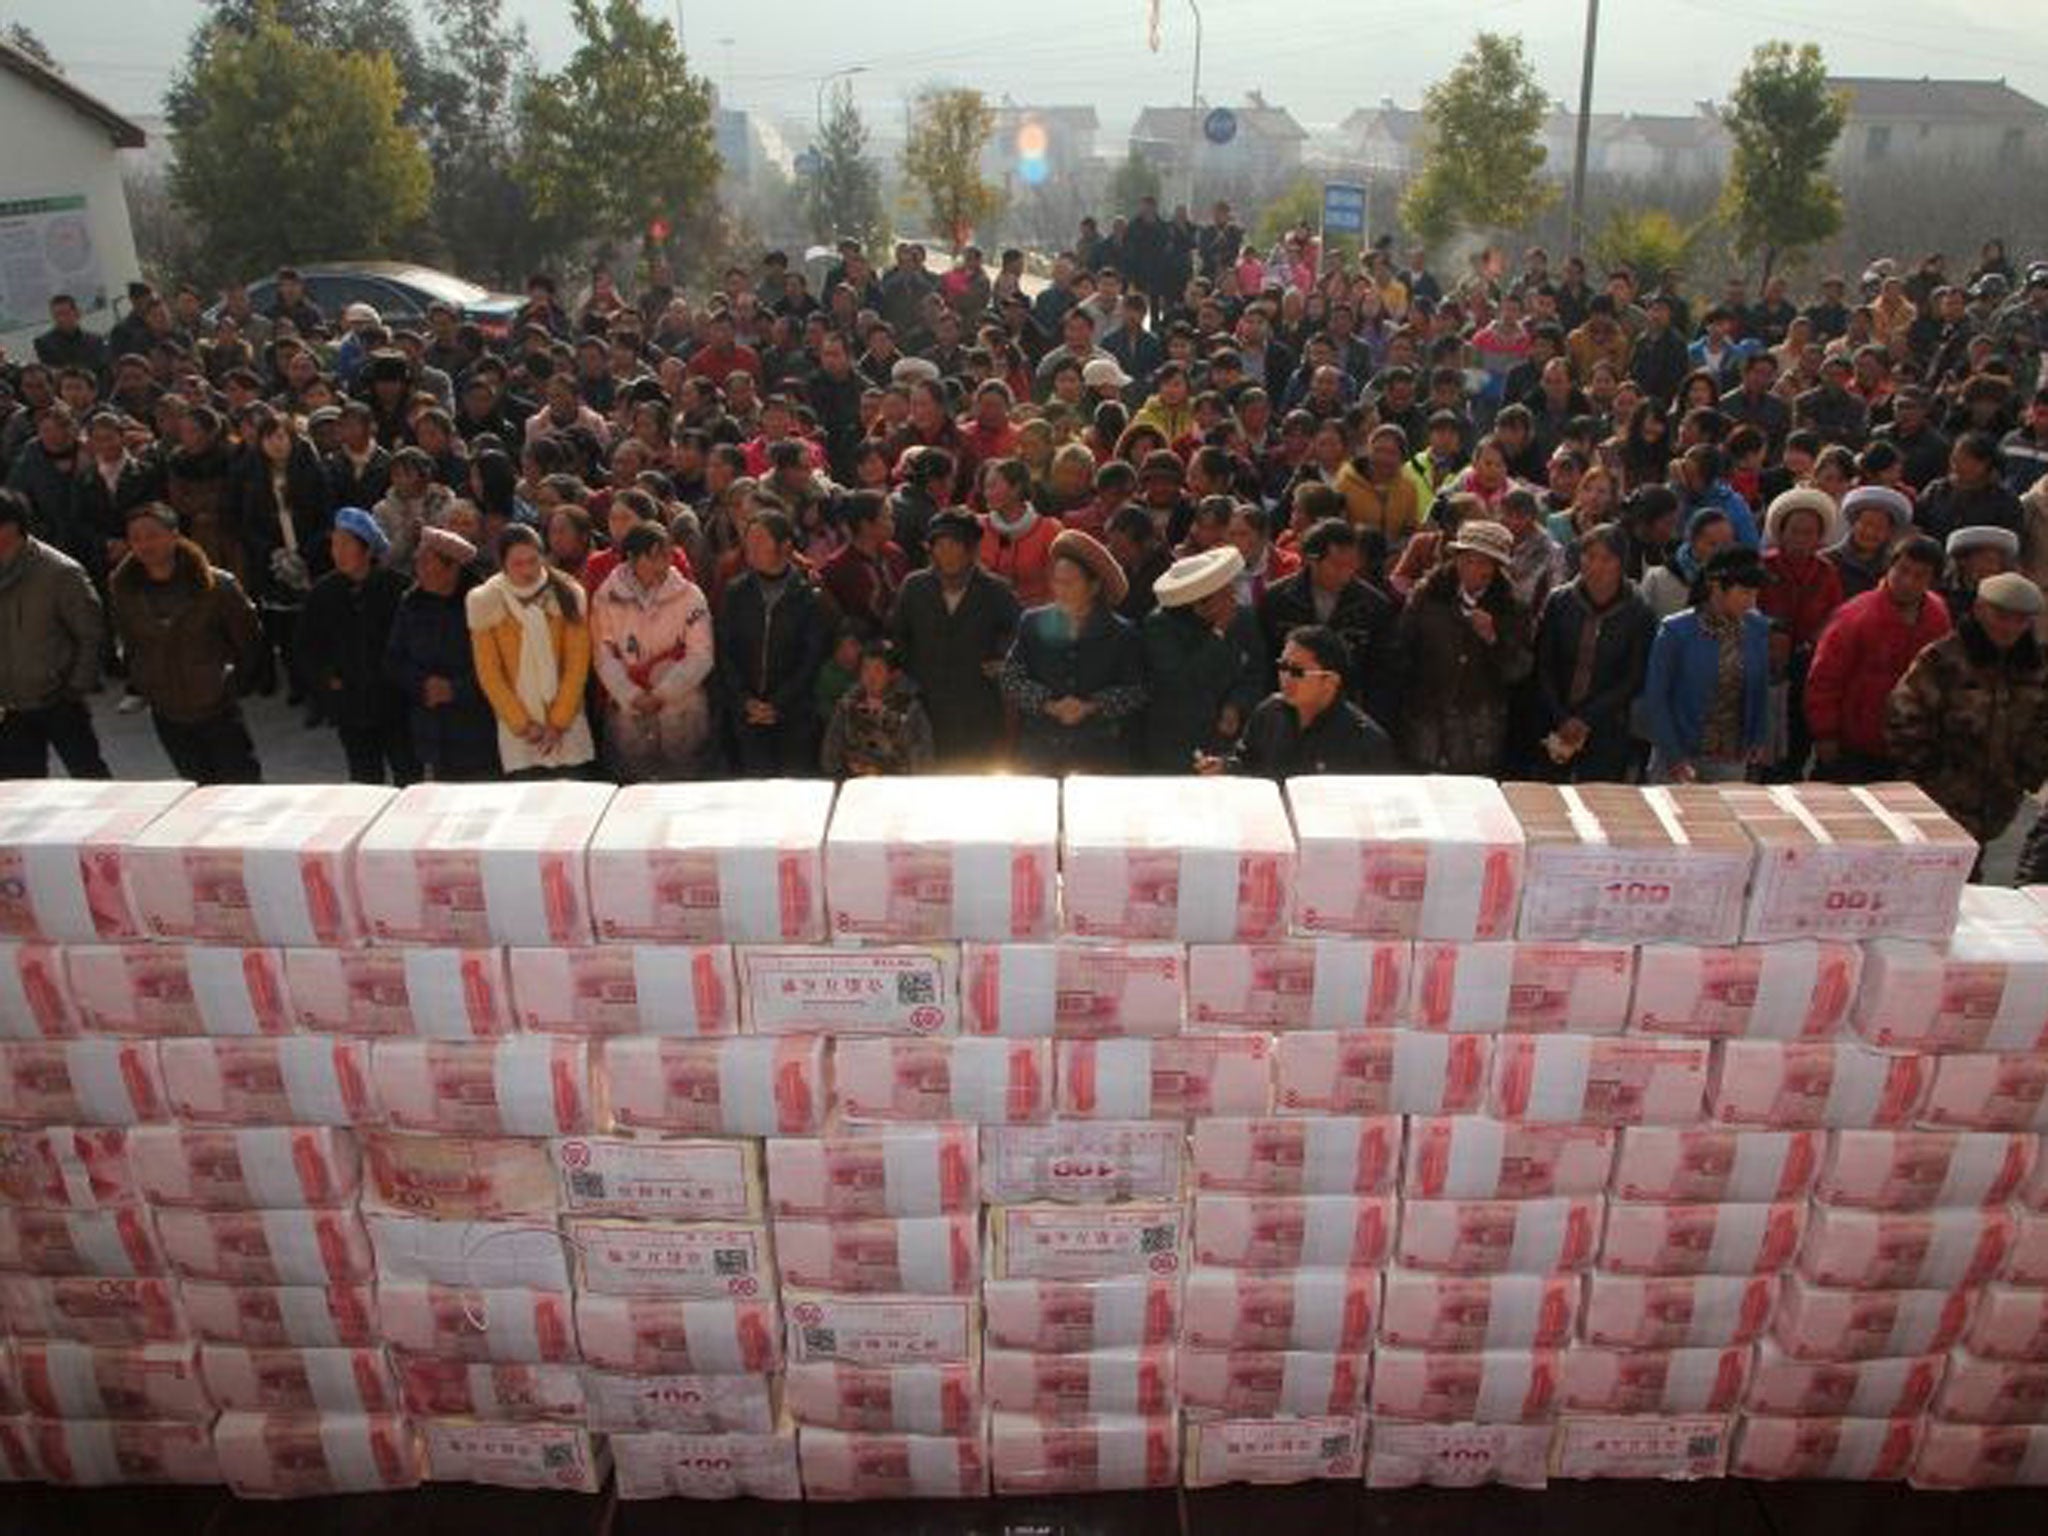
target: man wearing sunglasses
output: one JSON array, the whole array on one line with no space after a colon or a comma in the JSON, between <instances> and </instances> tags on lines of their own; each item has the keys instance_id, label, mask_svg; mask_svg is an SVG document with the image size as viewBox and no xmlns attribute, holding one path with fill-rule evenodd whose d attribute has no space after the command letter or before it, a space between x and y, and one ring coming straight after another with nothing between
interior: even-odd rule
<instances>
[{"instance_id":1,"label":"man wearing sunglasses","mask_svg":"<svg viewBox=\"0 0 2048 1536\"><path fill-rule=\"evenodd\" d=\"M1360 774L1396 772L1398 765L1389 734L1343 694L1349 652L1344 638L1327 626L1309 625L1290 630L1276 666L1280 690L1255 706L1238 745L1227 757L1202 754L1196 760L1197 771L1204 774L1236 773L1280 779L1309 774Z\"/></svg>"}]
</instances>

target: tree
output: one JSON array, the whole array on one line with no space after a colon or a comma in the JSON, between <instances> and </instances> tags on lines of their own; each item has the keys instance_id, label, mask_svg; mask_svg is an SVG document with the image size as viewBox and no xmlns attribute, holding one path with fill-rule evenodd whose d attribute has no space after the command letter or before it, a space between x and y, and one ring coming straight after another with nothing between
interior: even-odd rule
<instances>
[{"instance_id":1,"label":"tree","mask_svg":"<svg viewBox=\"0 0 2048 1536\"><path fill-rule=\"evenodd\" d=\"M877 250L887 242L888 228L883 206L879 167L867 156L868 130L856 104L850 82L842 80L834 87L830 112L823 124L815 150L817 164L809 179L805 199L806 216L813 240L823 244L848 235L861 240L868 250Z\"/></svg>"},{"instance_id":2,"label":"tree","mask_svg":"<svg viewBox=\"0 0 2048 1536\"><path fill-rule=\"evenodd\" d=\"M692 74L670 23L650 18L634 0L572 0L572 14L581 42L563 70L536 77L518 105L521 141L516 175L539 217L564 221L586 238L601 241L637 236L653 247L681 246L699 254L715 239L715 185L721 169L712 126L713 93L707 80Z\"/></svg>"},{"instance_id":3,"label":"tree","mask_svg":"<svg viewBox=\"0 0 2048 1536\"><path fill-rule=\"evenodd\" d=\"M1844 213L1841 193L1824 168L1846 120L1846 102L1828 87L1823 57L1816 46L1774 41L1757 46L1721 115L1734 143L1723 203L1740 255L1761 255L1763 276L1767 281L1778 261L1827 240L1840 229Z\"/></svg>"},{"instance_id":4,"label":"tree","mask_svg":"<svg viewBox=\"0 0 2048 1536\"><path fill-rule=\"evenodd\" d=\"M284 262L386 254L396 235L425 213L432 184L431 164L417 137L400 122L404 99L395 66L387 54L338 53L301 38L266 13L249 33L214 37L185 82L189 89L182 121L173 124L172 196L202 225L204 259L215 272L238 275Z\"/></svg>"},{"instance_id":5,"label":"tree","mask_svg":"<svg viewBox=\"0 0 2048 1536\"><path fill-rule=\"evenodd\" d=\"M959 246L967 242L975 228L996 214L1000 201L996 192L980 175L980 156L994 128L994 113L979 90L928 88L917 98L915 122L902 153L905 173L921 190L940 234Z\"/></svg>"},{"instance_id":6,"label":"tree","mask_svg":"<svg viewBox=\"0 0 2048 1536\"><path fill-rule=\"evenodd\" d=\"M1136 212L1141 199L1148 196L1158 200L1163 194L1163 183L1157 168L1152 162L1134 154L1128 154L1111 176L1105 195L1106 206L1114 212L1128 215Z\"/></svg>"},{"instance_id":7,"label":"tree","mask_svg":"<svg viewBox=\"0 0 2048 1536\"><path fill-rule=\"evenodd\" d=\"M403 93L404 122L416 127L423 119L436 92L435 70L413 27L406 0L209 0L210 14L195 31L188 46L186 63L167 93L167 114L173 129L191 120L195 107L190 82L220 42L253 37L263 19L275 21L303 43L333 53L385 54L393 61Z\"/></svg>"},{"instance_id":8,"label":"tree","mask_svg":"<svg viewBox=\"0 0 2048 1536\"><path fill-rule=\"evenodd\" d=\"M1426 244L1437 245L1464 229L1517 228L1541 212L1557 192L1539 176L1547 154L1539 136L1550 105L1517 38L1482 31L1457 65L1424 94L1423 168L1401 201L1402 220L1407 229Z\"/></svg>"},{"instance_id":9,"label":"tree","mask_svg":"<svg viewBox=\"0 0 2048 1536\"><path fill-rule=\"evenodd\" d=\"M1252 224L1250 238L1252 245L1262 252L1270 249L1298 226L1305 224L1312 230L1318 227L1322 218L1323 190L1321 181L1315 175L1300 176L1277 196L1261 208Z\"/></svg>"},{"instance_id":10,"label":"tree","mask_svg":"<svg viewBox=\"0 0 2048 1536\"><path fill-rule=\"evenodd\" d=\"M438 31L428 48L433 92L423 127L437 170L432 220L437 241L457 270L478 278L513 284L531 266L542 264L560 242L564 231L534 215L530 201L515 175L518 143L517 101L535 72L525 24L504 21L502 0L429 0L428 9Z\"/></svg>"},{"instance_id":11,"label":"tree","mask_svg":"<svg viewBox=\"0 0 2048 1536\"><path fill-rule=\"evenodd\" d=\"M1610 270L1624 266L1641 275L1646 283L1667 270L1684 268L1706 229L1710 219L1686 226L1664 209L1617 208L1610 214L1590 242L1591 253L1602 269Z\"/></svg>"}]
</instances>

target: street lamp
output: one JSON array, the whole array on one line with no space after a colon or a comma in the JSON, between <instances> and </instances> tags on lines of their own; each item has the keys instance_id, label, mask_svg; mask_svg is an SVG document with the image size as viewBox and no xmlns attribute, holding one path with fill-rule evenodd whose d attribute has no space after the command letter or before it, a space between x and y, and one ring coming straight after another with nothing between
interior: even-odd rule
<instances>
[{"instance_id":1,"label":"street lamp","mask_svg":"<svg viewBox=\"0 0 2048 1536\"><path fill-rule=\"evenodd\" d=\"M821 136L823 131L823 99L827 86L834 80L868 72L869 66L862 64L856 64L838 69L821 76L817 82L816 101L816 127Z\"/></svg>"}]
</instances>

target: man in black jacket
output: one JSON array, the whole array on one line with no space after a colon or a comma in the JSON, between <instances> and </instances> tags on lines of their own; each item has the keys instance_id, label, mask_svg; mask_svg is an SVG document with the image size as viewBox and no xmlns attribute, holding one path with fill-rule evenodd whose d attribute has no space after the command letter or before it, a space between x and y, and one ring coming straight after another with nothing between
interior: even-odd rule
<instances>
[{"instance_id":1,"label":"man in black jacket","mask_svg":"<svg viewBox=\"0 0 2048 1536\"><path fill-rule=\"evenodd\" d=\"M105 339L84 329L80 322L80 309L74 296L60 293L51 297L48 306L53 328L35 337L34 349L38 361L51 368L74 367L84 368L103 380L108 370L109 356Z\"/></svg>"},{"instance_id":2,"label":"man in black jacket","mask_svg":"<svg viewBox=\"0 0 2048 1536\"><path fill-rule=\"evenodd\" d=\"M1278 666L1279 691L1255 706L1237 748L1226 757L1204 756L1196 760L1199 773L1233 772L1282 779L1309 774L1363 774L1396 772L1399 763L1387 732L1343 695L1348 647L1336 632L1322 625L1297 627L1287 635Z\"/></svg>"},{"instance_id":3,"label":"man in black jacket","mask_svg":"<svg viewBox=\"0 0 2048 1536\"><path fill-rule=\"evenodd\" d=\"M109 579L111 613L128 662L130 686L150 707L157 736L178 775L201 784L261 782L261 769L239 707L238 695L254 672L263 651L262 632L255 608L231 574L211 566L199 545L177 534L177 513L162 503L147 503L130 511L124 535L129 553Z\"/></svg>"},{"instance_id":4,"label":"man in black jacket","mask_svg":"<svg viewBox=\"0 0 2048 1536\"><path fill-rule=\"evenodd\" d=\"M981 528L971 514L957 508L939 513L928 526L930 568L910 574L898 593L889 629L904 671L916 684L932 726L936 763L942 767L970 766L1000 757L1004 728L1003 704L997 677L1016 631L1022 610L1010 586L978 565Z\"/></svg>"},{"instance_id":5,"label":"man in black jacket","mask_svg":"<svg viewBox=\"0 0 2048 1536\"><path fill-rule=\"evenodd\" d=\"M1389 650L1400 610L1391 599L1361 576L1364 552L1357 529L1333 516L1315 524L1301 538L1302 570L1267 587L1256 611L1276 668L1290 632L1302 626L1321 626L1336 632L1346 644L1345 692L1377 720L1392 719L1398 702L1399 676Z\"/></svg>"},{"instance_id":6,"label":"man in black jacket","mask_svg":"<svg viewBox=\"0 0 2048 1536\"><path fill-rule=\"evenodd\" d=\"M476 548L452 530L431 526L423 528L413 566L415 583L398 602L383 662L385 674L407 706L411 748L427 776L437 782L490 781L502 776L494 716L478 682L465 612L466 593L475 585Z\"/></svg>"},{"instance_id":7,"label":"man in black jacket","mask_svg":"<svg viewBox=\"0 0 2048 1536\"><path fill-rule=\"evenodd\" d=\"M389 781L404 786L420 778L420 764L411 744L406 699L388 678L385 661L398 608L409 584L403 575L385 564L390 538L368 512L354 506L338 510L329 539L333 566L309 590L296 630L296 669L325 719L337 726L352 782L379 785Z\"/></svg>"},{"instance_id":8,"label":"man in black jacket","mask_svg":"<svg viewBox=\"0 0 2048 1536\"><path fill-rule=\"evenodd\" d=\"M764 509L747 528L743 544L747 570L726 590L717 636L717 669L734 735L736 767L744 777L813 776L818 772L818 725L813 700L814 679L828 652L830 625L818 593L791 560L795 529L786 513Z\"/></svg>"}]
</instances>

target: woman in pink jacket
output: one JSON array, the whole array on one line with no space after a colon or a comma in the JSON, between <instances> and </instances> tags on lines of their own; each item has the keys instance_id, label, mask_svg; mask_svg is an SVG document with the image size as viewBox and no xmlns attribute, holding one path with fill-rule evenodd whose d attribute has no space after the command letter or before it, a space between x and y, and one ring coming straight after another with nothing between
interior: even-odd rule
<instances>
[{"instance_id":1,"label":"woman in pink jacket","mask_svg":"<svg viewBox=\"0 0 2048 1536\"><path fill-rule=\"evenodd\" d=\"M619 565L602 583L591 603L593 665L602 687L606 763L620 782L688 778L702 771L712 729L706 683L714 664L712 620L703 592L674 569L669 537L659 524L642 522L628 531L621 543Z\"/></svg>"}]
</instances>

